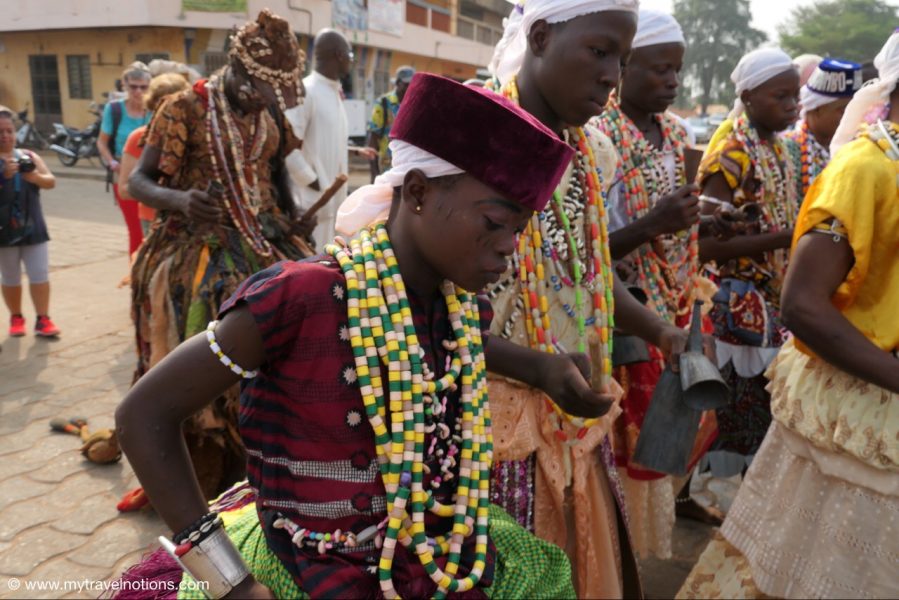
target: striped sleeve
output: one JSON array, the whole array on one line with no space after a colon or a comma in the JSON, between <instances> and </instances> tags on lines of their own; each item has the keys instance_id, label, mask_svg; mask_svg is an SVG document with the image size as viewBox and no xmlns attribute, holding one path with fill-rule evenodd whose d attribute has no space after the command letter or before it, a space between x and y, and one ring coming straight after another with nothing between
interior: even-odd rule
<instances>
[{"instance_id":1,"label":"striped sleeve","mask_svg":"<svg viewBox=\"0 0 899 600\"><path fill-rule=\"evenodd\" d=\"M310 293L317 293L317 280L322 278L313 265L296 262L282 261L249 277L220 308L219 319L236 307L245 306L249 308L262 338L266 365L275 365L283 361L294 351L305 316L306 301Z\"/></svg>"}]
</instances>

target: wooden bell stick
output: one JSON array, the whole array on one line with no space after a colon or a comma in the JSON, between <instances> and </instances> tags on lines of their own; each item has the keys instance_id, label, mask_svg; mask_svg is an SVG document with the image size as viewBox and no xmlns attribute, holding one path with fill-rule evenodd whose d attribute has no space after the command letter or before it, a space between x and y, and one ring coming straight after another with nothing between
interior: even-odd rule
<instances>
[{"instance_id":1,"label":"wooden bell stick","mask_svg":"<svg viewBox=\"0 0 899 600\"><path fill-rule=\"evenodd\" d=\"M327 188L319 199L304 214L300 220L306 221L310 220L319 210L325 206L348 180L348 176L344 174L339 174L335 179L331 186Z\"/></svg>"}]
</instances>

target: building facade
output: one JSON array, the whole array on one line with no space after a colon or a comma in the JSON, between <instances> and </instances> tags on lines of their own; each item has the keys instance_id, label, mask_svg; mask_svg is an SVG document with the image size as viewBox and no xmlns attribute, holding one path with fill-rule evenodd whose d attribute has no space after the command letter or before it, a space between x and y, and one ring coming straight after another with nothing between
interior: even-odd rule
<instances>
[{"instance_id":1,"label":"building facade","mask_svg":"<svg viewBox=\"0 0 899 600\"><path fill-rule=\"evenodd\" d=\"M164 58L187 63L207 75L226 63L228 33L267 6L290 22L303 47L310 51L313 35L322 28L333 27L343 32L354 46L356 61L353 75L343 83L349 98L363 101L369 110L378 96L391 88L393 72L403 64L463 81L483 71L501 34L502 19L512 7L504 0L81 0L77 1L33 0L9 4L0 23L0 104L17 111L28 105L30 117L44 130L56 121L83 128L95 118L88 111L92 102L104 103L104 92L112 91L123 70L133 61ZM190 10L204 4L205 11Z\"/></svg>"}]
</instances>

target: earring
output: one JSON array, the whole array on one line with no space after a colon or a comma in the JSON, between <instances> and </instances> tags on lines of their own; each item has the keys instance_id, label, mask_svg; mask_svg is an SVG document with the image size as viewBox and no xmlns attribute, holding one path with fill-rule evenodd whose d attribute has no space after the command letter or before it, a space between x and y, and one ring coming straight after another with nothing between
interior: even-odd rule
<instances>
[{"instance_id":1,"label":"earring","mask_svg":"<svg viewBox=\"0 0 899 600\"><path fill-rule=\"evenodd\" d=\"M421 213L422 207L421 205L417 205L415 208L415 210L417 213Z\"/></svg>"}]
</instances>

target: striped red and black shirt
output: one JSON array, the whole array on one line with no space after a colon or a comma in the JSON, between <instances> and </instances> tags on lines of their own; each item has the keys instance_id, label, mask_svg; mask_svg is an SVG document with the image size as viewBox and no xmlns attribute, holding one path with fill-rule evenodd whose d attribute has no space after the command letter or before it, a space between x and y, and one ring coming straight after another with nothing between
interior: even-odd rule
<instances>
[{"instance_id":1,"label":"striped red and black shirt","mask_svg":"<svg viewBox=\"0 0 899 600\"><path fill-rule=\"evenodd\" d=\"M376 570L380 553L371 542L349 551L331 551L325 554L293 545L288 532L272 527L279 512L303 527L320 532L359 532L382 521L386 515L385 493L375 453L373 431L368 422L357 382L348 328L345 278L333 257L320 256L302 261L279 263L250 277L221 308L221 316L240 305L249 307L263 340L265 359L257 377L244 383L241 394L240 431L247 450L249 483L258 491L257 509L268 544L305 592L316 598L377 597L380 593ZM453 338L444 298L438 291L430 298L421 298L408 290L417 335L432 371L439 377L445 373L448 355L441 342ZM436 588L415 557L398 544L393 571L397 591L405 598L431 597ZM451 520L438 520L429 514L428 535L445 534L451 527ZM487 335L492 314L488 301L479 296L482 331ZM437 490L442 502L451 502L455 480ZM491 543L487 570L481 586L490 585L495 553ZM473 562L473 538L469 541L460 574ZM447 397L451 415L459 411L458 393Z\"/></svg>"}]
</instances>

